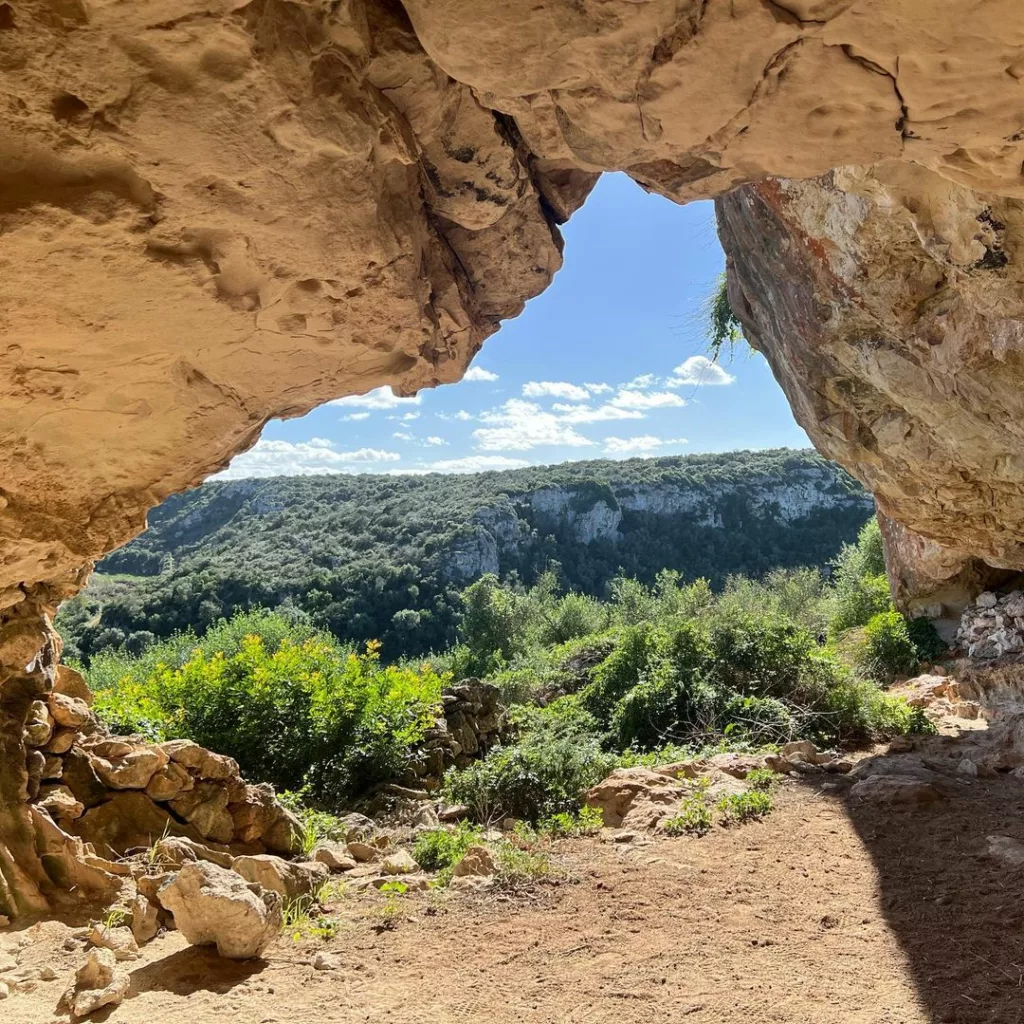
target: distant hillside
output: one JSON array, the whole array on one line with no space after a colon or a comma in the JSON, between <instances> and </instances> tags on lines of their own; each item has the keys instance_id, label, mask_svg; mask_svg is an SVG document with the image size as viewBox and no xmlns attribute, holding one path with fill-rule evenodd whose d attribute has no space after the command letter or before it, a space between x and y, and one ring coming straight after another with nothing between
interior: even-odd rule
<instances>
[{"instance_id":1,"label":"distant hillside","mask_svg":"<svg viewBox=\"0 0 1024 1024\"><path fill-rule=\"evenodd\" d=\"M84 655L128 641L131 647L190 625L200 632L223 615L257 605L292 608L347 640L383 639L386 655L415 654L443 648L454 639L461 588L484 573L516 573L527 583L554 560L567 587L599 595L620 572L649 582L663 567L678 570L686 578L708 577L716 587L734 572L757 576L776 566L825 565L873 511L872 499L844 472L811 451L783 450L617 461L600 460L469 475L283 477L211 483L172 498L151 513L148 531L104 560L86 592L62 610L59 624L69 639L69 653Z\"/></svg>"}]
</instances>

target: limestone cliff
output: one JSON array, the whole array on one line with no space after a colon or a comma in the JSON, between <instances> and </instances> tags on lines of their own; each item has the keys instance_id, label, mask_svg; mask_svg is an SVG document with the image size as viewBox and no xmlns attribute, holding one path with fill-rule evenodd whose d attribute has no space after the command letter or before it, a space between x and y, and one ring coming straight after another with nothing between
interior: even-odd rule
<instances>
[{"instance_id":1,"label":"limestone cliff","mask_svg":"<svg viewBox=\"0 0 1024 1024\"><path fill-rule=\"evenodd\" d=\"M91 561L142 529L147 508L218 467L254 440L269 417L296 415L327 399L389 383L404 392L458 379L484 339L550 281L562 258L557 225L580 205L600 170L625 170L645 187L682 202L761 181L723 206L725 233L754 256L733 262L733 293L812 436L877 491L881 508L920 537L933 583L987 566L1024 569L1019 520L1017 224L1024 191L1024 6L1015 0L356 0L0 0L0 686L0 765L18 762L29 690L48 686L58 645L44 624L57 602L80 586ZM24 781L0 771L0 834L25 852L28 819L6 819Z\"/></svg>"}]
</instances>

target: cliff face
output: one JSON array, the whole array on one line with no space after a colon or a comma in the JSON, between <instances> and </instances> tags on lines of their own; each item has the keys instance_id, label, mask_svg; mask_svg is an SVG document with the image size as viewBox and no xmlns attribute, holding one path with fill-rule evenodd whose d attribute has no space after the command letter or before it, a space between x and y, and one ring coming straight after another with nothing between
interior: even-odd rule
<instances>
[{"instance_id":1,"label":"cliff face","mask_svg":"<svg viewBox=\"0 0 1024 1024\"><path fill-rule=\"evenodd\" d=\"M562 257L557 226L581 204L599 171L615 168L676 201L713 196L764 178L814 179L840 166L863 168L803 184L765 183L729 200L725 231L757 251L745 270L734 260L734 293L812 436L879 492L882 507L921 538L935 572L958 576L974 563L1020 570L1017 396L1016 204L1024 195L1024 7L1016 0L412 0L0 0L0 716L23 721L26 665L50 665L57 648L44 623L57 603L80 586L90 562L142 528L146 510L251 444L269 417L296 415L328 399L390 383L403 392L456 380L484 339L548 284ZM750 287L770 271L786 295L778 313ZM792 240L774 269L764 261L769 238ZM23 782L0 778L0 797L14 799Z\"/></svg>"},{"instance_id":2,"label":"cliff face","mask_svg":"<svg viewBox=\"0 0 1024 1024\"><path fill-rule=\"evenodd\" d=\"M1024 281L1019 256L1024 220L1019 200L966 190L913 165L883 164L870 169L842 169L810 182L772 181L746 187L718 201L719 228L729 256L730 296L754 344L766 354L800 421L822 452L851 468L873 492L886 521L885 531L897 598L911 609L959 612L965 600L1007 571L1024 568L1022 489L1024 482L1024 361Z\"/></svg>"}]
</instances>

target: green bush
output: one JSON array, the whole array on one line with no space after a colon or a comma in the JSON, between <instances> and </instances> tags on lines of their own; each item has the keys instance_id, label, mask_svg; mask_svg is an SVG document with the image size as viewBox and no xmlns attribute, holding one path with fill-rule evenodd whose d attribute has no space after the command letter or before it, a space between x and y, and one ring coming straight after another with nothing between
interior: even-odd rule
<instances>
[{"instance_id":1,"label":"green bush","mask_svg":"<svg viewBox=\"0 0 1024 1024\"><path fill-rule=\"evenodd\" d=\"M844 545L836 564L833 583L832 608L829 623L829 634L836 636L850 628L867 624L874 615L892 609L891 595L884 560L880 528L876 519L872 519L861 529L856 545Z\"/></svg>"},{"instance_id":2,"label":"green bush","mask_svg":"<svg viewBox=\"0 0 1024 1024\"><path fill-rule=\"evenodd\" d=\"M907 621L907 633L915 648L918 658L922 661L935 661L948 654L948 646L941 638L931 621L923 617L917 617Z\"/></svg>"},{"instance_id":3,"label":"green bush","mask_svg":"<svg viewBox=\"0 0 1024 1024\"><path fill-rule=\"evenodd\" d=\"M688 835L701 836L710 831L713 825L713 812L709 796L710 778L706 776L695 781L691 792L683 799L677 814L662 821L662 828L665 833L671 836Z\"/></svg>"},{"instance_id":4,"label":"green bush","mask_svg":"<svg viewBox=\"0 0 1024 1024\"><path fill-rule=\"evenodd\" d=\"M97 691L95 709L101 719L117 731L142 731L156 739L186 737L235 758L246 776L291 790L305 787L313 799L336 805L403 770L410 746L420 739L439 709L442 680L427 664L416 670L380 664L378 646L371 643L360 656L319 635L299 640L289 638L286 627L270 649L258 633L236 636L230 628L228 651L207 653L205 641L181 664L152 662L147 651L142 671L132 664L117 683L107 682Z\"/></svg>"},{"instance_id":5,"label":"green bush","mask_svg":"<svg viewBox=\"0 0 1024 1024\"><path fill-rule=\"evenodd\" d=\"M447 883L455 866L461 861L469 847L480 841L483 833L481 827L465 822L460 822L455 829L435 828L420 833L416 838L413 850L413 855L417 863L426 870L440 872L440 879L443 885Z\"/></svg>"},{"instance_id":6,"label":"green bush","mask_svg":"<svg viewBox=\"0 0 1024 1024\"><path fill-rule=\"evenodd\" d=\"M751 789L741 793L730 794L721 798L716 808L722 816L722 823L726 825L743 823L747 821L761 819L773 810L773 802L769 793L763 789Z\"/></svg>"},{"instance_id":7,"label":"green bush","mask_svg":"<svg viewBox=\"0 0 1024 1024\"><path fill-rule=\"evenodd\" d=\"M859 659L862 668L880 682L888 684L894 681L897 676L911 674L919 664L917 649L910 636L905 618L895 610L875 614L867 624L864 631L863 649Z\"/></svg>"},{"instance_id":8,"label":"green bush","mask_svg":"<svg viewBox=\"0 0 1024 1024\"><path fill-rule=\"evenodd\" d=\"M664 631L647 622L623 630L614 649L594 671L593 680L582 693L585 706L604 727L609 725L618 702L643 679L652 677L663 661L667 640Z\"/></svg>"},{"instance_id":9,"label":"green bush","mask_svg":"<svg viewBox=\"0 0 1024 1024\"><path fill-rule=\"evenodd\" d=\"M514 745L494 748L486 757L464 769L450 771L446 777L444 791L448 801L469 805L478 821L486 822L509 816L533 822L564 812L578 812L582 794L609 774L616 764L616 756L603 751L596 721L582 709L575 697L563 697L543 709L519 709L517 720L519 739Z\"/></svg>"}]
</instances>

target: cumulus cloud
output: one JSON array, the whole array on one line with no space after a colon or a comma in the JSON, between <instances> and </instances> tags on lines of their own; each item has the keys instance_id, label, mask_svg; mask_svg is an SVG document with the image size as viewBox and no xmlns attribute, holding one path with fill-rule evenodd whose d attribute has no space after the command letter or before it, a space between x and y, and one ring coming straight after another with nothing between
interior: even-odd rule
<instances>
[{"instance_id":1,"label":"cumulus cloud","mask_svg":"<svg viewBox=\"0 0 1024 1024\"><path fill-rule=\"evenodd\" d=\"M609 384L605 383L587 383L583 386L592 394L600 394L609 392L614 389Z\"/></svg>"},{"instance_id":2,"label":"cumulus cloud","mask_svg":"<svg viewBox=\"0 0 1024 1024\"><path fill-rule=\"evenodd\" d=\"M401 457L398 453L374 448L363 448L351 451L338 451L330 440L319 438L313 438L308 441L294 443L280 440L260 440L252 449L235 457L228 468L216 476L221 479L234 479L283 475L305 475L356 472L360 464L398 461Z\"/></svg>"},{"instance_id":3,"label":"cumulus cloud","mask_svg":"<svg viewBox=\"0 0 1024 1024\"><path fill-rule=\"evenodd\" d=\"M596 407L566 405L557 403L552 406L552 410L560 414L560 419L565 423L580 424L616 420L644 419L642 412L609 404Z\"/></svg>"},{"instance_id":4,"label":"cumulus cloud","mask_svg":"<svg viewBox=\"0 0 1024 1024\"><path fill-rule=\"evenodd\" d=\"M361 421L366 419L370 416L370 412L366 411L359 412L354 412L341 418L347 421Z\"/></svg>"},{"instance_id":5,"label":"cumulus cloud","mask_svg":"<svg viewBox=\"0 0 1024 1024\"><path fill-rule=\"evenodd\" d=\"M672 392L648 392L623 388L617 392L610 401L613 406L624 409L645 411L657 408L681 407L686 404L682 398Z\"/></svg>"},{"instance_id":6,"label":"cumulus cloud","mask_svg":"<svg viewBox=\"0 0 1024 1024\"><path fill-rule=\"evenodd\" d=\"M334 400L327 404L334 406L351 407L374 410L391 410L401 407L421 404L421 394L405 398L396 396L390 387L384 386L373 390L363 395L353 395Z\"/></svg>"},{"instance_id":7,"label":"cumulus cloud","mask_svg":"<svg viewBox=\"0 0 1024 1024\"><path fill-rule=\"evenodd\" d=\"M407 412L401 417L402 421L408 422L413 421L419 418L421 414L418 412L412 411L414 412Z\"/></svg>"},{"instance_id":8,"label":"cumulus cloud","mask_svg":"<svg viewBox=\"0 0 1024 1024\"><path fill-rule=\"evenodd\" d=\"M622 386L625 389L634 389L643 390L657 385L660 381L659 377L650 373L646 373L636 377Z\"/></svg>"},{"instance_id":9,"label":"cumulus cloud","mask_svg":"<svg viewBox=\"0 0 1024 1024\"><path fill-rule=\"evenodd\" d=\"M438 436L428 436L424 443L429 446L446 446L449 442Z\"/></svg>"},{"instance_id":10,"label":"cumulus cloud","mask_svg":"<svg viewBox=\"0 0 1024 1024\"><path fill-rule=\"evenodd\" d=\"M454 418L460 421L469 421L473 419L473 417L470 413L465 410L459 410L454 414Z\"/></svg>"},{"instance_id":11,"label":"cumulus cloud","mask_svg":"<svg viewBox=\"0 0 1024 1024\"><path fill-rule=\"evenodd\" d=\"M404 441L410 441L414 440L414 435L405 430L397 430L391 435L395 438Z\"/></svg>"},{"instance_id":12,"label":"cumulus cloud","mask_svg":"<svg viewBox=\"0 0 1024 1024\"><path fill-rule=\"evenodd\" d=\"M492 382L499 379L499 375L493 372L487 370L482 367L473 365L469 367L461 380L468 382Z\"/></svg>"},{"instance_id":13,"label":"cumulus cloud","mask_svg":"<svg viewBox=\"0 0 1024 1024\"><path fill-rule=\"evenodd\" d=\"M584 387L566 382L544 381L531 381L524 384L522 388L522 396L531 398L550 397L558 398L568 401L585 401L589 399L591 393Z\"/></svg>"},{"instance_id":14,"label":"cumulus cloud","mask_svg":"<svg viewBox=\"0 0 1024 1024\"><path fill-rule=\"evenodd\" d=\"M604 449L605 453L613 456L650 454L660 448L667 446L676 446L688 443L685 438L662 438L651 435L643 435L630 438L609 437L604 440Z\"/></svg>"},{"instance_id":15,"label":"cumulus cloud","mask_svg":"<svg viewBox=\"0 0 1024 1024\"><path fill-rule=\"evenodd\" d=\"M455 459L439 460L426 466L423 471L432 471L444 473L470 473L491 470L500 470L520 468L530 465L526 460L497 455L488 456L482 455L474 455Z\"/></svg>"},{"instance_id":16,"label":"cumulus cloud","mask_svg":"<svg viewBox=\"0 0 1024 1024\"><path fill-rule=\"evenodd\" d=\"M673 376L665 382L668 387L693 386L723 386L731 384L736 380L735 376L727 372L721 365L702 355L697 355L689 358L674 369Z\"/></svg>"},{"instance_id":17,"label":"cumulus cloud","mask_svg":"<svg viewBox=\"0 0 1024 1024\"><path fill-rule=\"evenodd\" d=\"M497 409L482 413L479 419L489 425L472 432L480 449L487 450L526 450L543 446L591 446L593 442L577 432L559 416L545 411L538 404L518 399L510 399Z\"/></svg>"}]
</instances>

